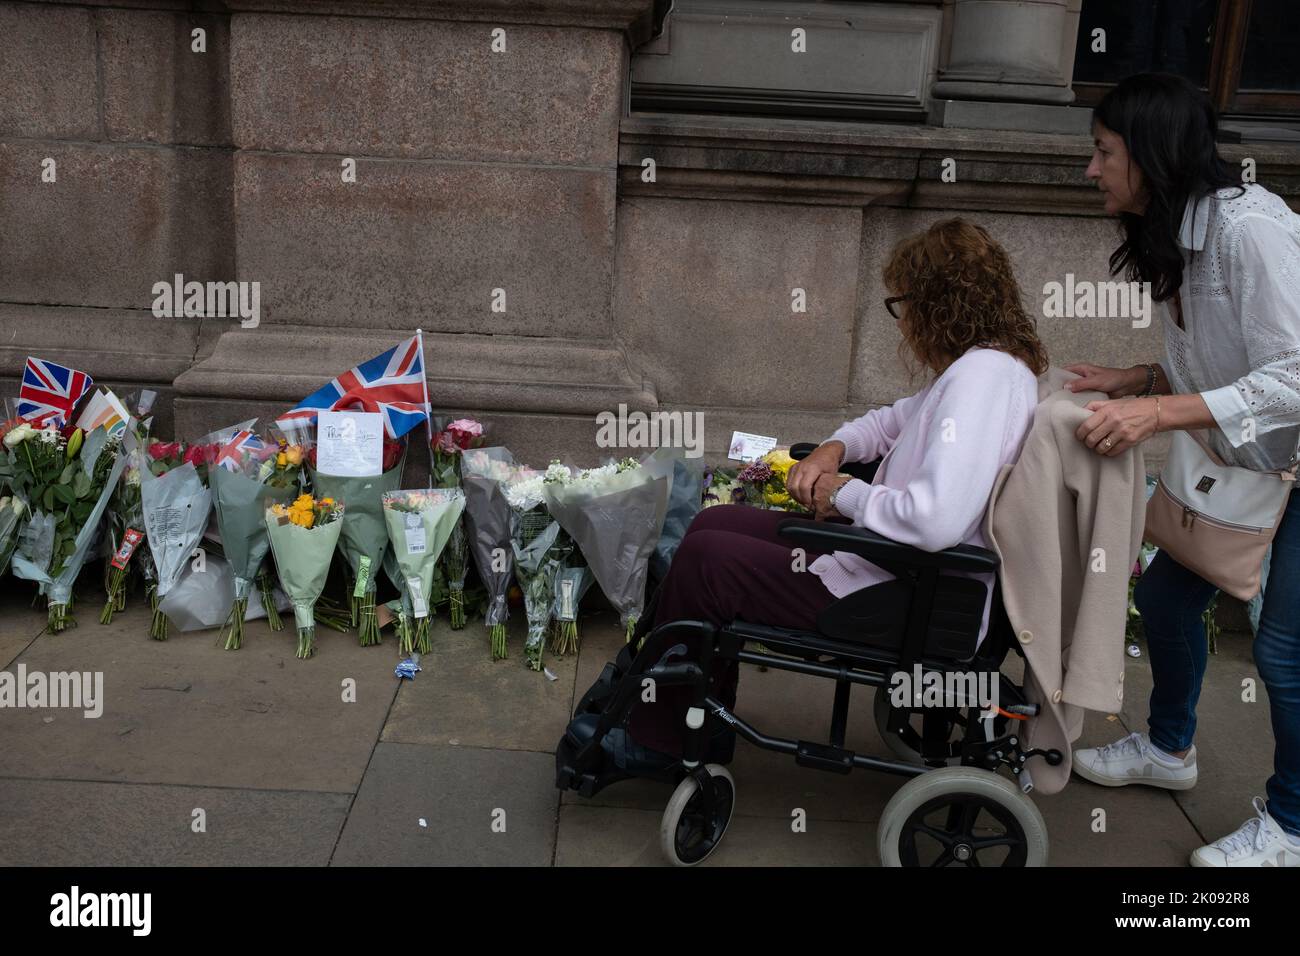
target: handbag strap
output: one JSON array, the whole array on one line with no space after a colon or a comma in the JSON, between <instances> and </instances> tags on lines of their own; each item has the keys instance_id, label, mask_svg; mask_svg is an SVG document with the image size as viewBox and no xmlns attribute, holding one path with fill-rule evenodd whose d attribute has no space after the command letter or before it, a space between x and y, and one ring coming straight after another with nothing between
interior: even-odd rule
<instances>
[{"instance_id":1,"label":"handbag strap","mask_svg":"<svg viewBox=\"0 0 1300 956\"><path fill-rule=\"evenodd\" d=\"M1185 432L1197 443L1206 455L1216 466L1226 468L1237 468L1242 466L1227 465L1221 458L1210 446L1204 430L1198 429L1189 429ZM1297 478L1297 465L1293 465L1289 468L1284 470L1279 469L1254 472L1258 474L1269 474L1277 476L1281 482L1295 482ZM1242 469L1252 471L1254 469Z\"/></svg>"}]
</instances>

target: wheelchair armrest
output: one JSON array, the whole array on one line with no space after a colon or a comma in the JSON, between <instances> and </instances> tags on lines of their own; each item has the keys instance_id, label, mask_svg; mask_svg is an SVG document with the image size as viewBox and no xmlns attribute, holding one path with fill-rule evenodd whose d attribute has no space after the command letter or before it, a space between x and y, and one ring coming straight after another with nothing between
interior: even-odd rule
<instances>
[{"instance_id":1,"label":"wheelchair armrest","mask_svg":"<svg viewBox=\"0 0 1300 956\"><path fill-rule=\"evenodd\" d=\"M939 552L930 552L886 538L867 529L851 525L811 521L807 519L791 518L778 524L778 534L811 549L824 552L843 551L856 554L892 571L891 564L901 564L907 567L979 572L995 572L999 566L998 556L992 550L964 544Z\"/></svg>"},{"instance_id":2,"label":"wheelchair armrest","mask_svg":"<svg viewBox=\"0 0 1300 956\"><path fill-rule=\"evenodd\" d=\"M842 463L839 469L840 472L872 484L881 459L877 459L871 462L848 462ZM804 459L819 446L815 443L805 442L792 445L789 454L796 461Z\"/></svg>"}]
</instances>

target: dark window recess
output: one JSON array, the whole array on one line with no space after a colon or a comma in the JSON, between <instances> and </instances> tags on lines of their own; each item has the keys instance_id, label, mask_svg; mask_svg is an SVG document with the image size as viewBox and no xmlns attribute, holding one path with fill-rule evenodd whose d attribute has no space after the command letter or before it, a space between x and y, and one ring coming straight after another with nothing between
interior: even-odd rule
<instances>
[{"instance_id":1,"label":"dark window recess","mask_svg":"<svg viewBox=\"0 0 1300 956\"><path fill-rule=\"evenodd\" d=\"M1253 0L1239 84L1240 91L1267 91L1300 92L1300 64L1297 59L1300 54L1300 13L1294 0Z\"/></svg>"},{"instance_id":2,"label":"dark window recess","mask_svg":"<svg viewBox=\"0 0 1300 956\"><path fill-rule=\"evenodd\" d=\"M1213 33L1219 0L1085 0L1082 7L1075 57L1074 78L1076 83L1113 84L1131 74L1152 71L1178 73L1205 87L1209 78ZM1093 52L1093 31L1099 28L1105 31L1106 52Z\"/></svg>"}]
</instances>

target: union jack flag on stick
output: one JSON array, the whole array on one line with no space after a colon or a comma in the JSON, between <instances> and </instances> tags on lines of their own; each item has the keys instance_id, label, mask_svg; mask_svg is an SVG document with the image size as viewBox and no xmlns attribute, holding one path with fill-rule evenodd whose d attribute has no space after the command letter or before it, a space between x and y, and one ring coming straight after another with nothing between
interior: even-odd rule
<instances>
[{"instance_id":1,"label":"union jack flag on stick","mask_svg":"<svg viewBox=\"0 0 1300 956\"><path fill-rule=\"evenodd\" d=\"M43 424L51 422L59 426L70 420L77 403L93 384L93 380L87 373L28 356L19 393L18 415L29 422Z\"/></svg>"},{"instance_id":2,"label":"union jack flag on stick","mask_svg":"<svg viewBox=\"0 0 1300 956\"><path fill-rule=\"evenodd\" d=\"M303 400L299 406L277 418L277 424L284 428L315 421L320 410L356 410L382 413L386 432L390 439L400 438L422 422L428 422L428 408L421 336L417 334L378 356L349 370Z\"/></svg>"}]
</instances>

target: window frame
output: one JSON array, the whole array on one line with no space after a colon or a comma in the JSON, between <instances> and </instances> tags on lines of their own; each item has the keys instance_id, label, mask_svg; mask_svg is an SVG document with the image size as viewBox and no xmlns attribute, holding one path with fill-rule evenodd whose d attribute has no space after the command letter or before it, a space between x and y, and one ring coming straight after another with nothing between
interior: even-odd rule
<instances>
[{"instance_id":1,"label":"window frame","mask_svg":"<svg viewBox=\"0 0 1300 956\"><path fill-rule=\"evenodd\" d=\"M1254 0L1220 0L1214 24L1207 83L1204 87L1221 117L1300 118L1300 92L1240 89L1240 77ZM1076 97L1074 106L1093 107L1116 84L1089 82L1075 82L1071 84Z\"/></svg>"}]
</instances>

